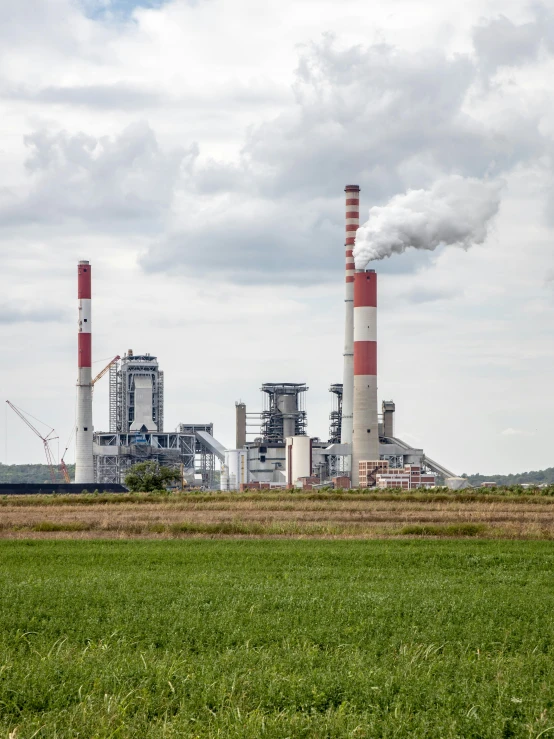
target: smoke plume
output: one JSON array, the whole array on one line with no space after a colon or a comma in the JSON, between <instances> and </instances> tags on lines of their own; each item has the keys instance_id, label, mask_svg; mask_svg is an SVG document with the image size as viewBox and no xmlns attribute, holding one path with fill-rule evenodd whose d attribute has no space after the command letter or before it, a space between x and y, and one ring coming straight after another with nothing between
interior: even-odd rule
<instances>
[{"instance_id":1,"label":"smoke plume","mask_svg":"<svg viewBox=\"0 0 554 739\"><path fill-rule=\"evenodd\" d=\"M418 249L434 250L440 245L457 245L466 249L475 243L481 243L485 240L489 221L497 213L500 203L501 184L456 176L451 176L437 181L429 190L410 190L404 194L394 196L387 205L372 207L369 212L369 220L359 228L356 234L354 253L356 268L363 269L369 261L380 260L393 254L400 254L410 247Z\"/></svg>"}]
</instances>

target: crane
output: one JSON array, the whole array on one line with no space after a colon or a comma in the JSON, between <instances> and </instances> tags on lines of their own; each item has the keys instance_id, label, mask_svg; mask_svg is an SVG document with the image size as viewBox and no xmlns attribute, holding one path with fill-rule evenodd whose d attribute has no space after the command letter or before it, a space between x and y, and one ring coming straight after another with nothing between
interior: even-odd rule
<instances>
[{"instance_id":1,"label":"crane","mask_svg":"<svg viewBox=\"0 0 554 739\"><path fill-rule=\"evenodd\" d=\"M64 480L67 484L71 484L71 481L68 469L63 457L62 457L60 461L59 467L62 473Z\"/></svg>"},{"instance_id":2,"label":"crane","mask_svg":"<svg viewBox=\"0 0 554 739\"><path fill-rule=\"evenodd\" d=\"M54 465L54 457L50 448L50 442L59 437L53 437L54 429L45 424L44 425L51 429L45 437L26 417L30 415L10 402L8 399L6 402L9 406L24 422L43 442L46 458L49 469L51 480L53 483L57 483ZM38 419L34 419L41 423Z\"/></svg>"},{"instance_id":3,"label":"crane","mask_svg":"<svg viewBox=\"0 0 554 739\"><path fill-rule=\"evenodd\" d=\"M76 431L76 428L74 424L72 431L68 440L64 451L60 460L59 467L62 473L65 482L69 484L71 483L71 481L68 469L64 459L65 455L67 452L72 441Z\"/></svg>"},{"instance_id":4,"label":"crane","mask_svg":"<svg viewBox=\"0 0 554 739\"><path fill-rule=\"evenodd\" d=\"M43 442L47 462L52 482L56 482L55 462L54 457L50 448L50 442L59 437L52 437L54 429L49 427L45 424L51 430L44 437L35 426L30 422L26 416L34 417L24 411L13 404L8 400L5 401L10 407ZM92 390L97 381L101 379L109 370L121 357L117 355L101 370L91 382ZM66 483L70 483L70 478L68 469L64 459L65 454L71 441L71 437L59 463L59 468ZM41 423L38 419L34 419ZM73 429L72 436L75 430Z\"/></svg>"},{"instance_id":5,"label":"crane","mask_svg":"<svg viewBox=\"0 0 554 739\"><path fill-rule=\"evenodd\" d=\"M120 360L121 356L117 355L101 370L91 382L91 385L93 389L96 382L101 379L116 362Z\"/></svg>"}]
</instances>

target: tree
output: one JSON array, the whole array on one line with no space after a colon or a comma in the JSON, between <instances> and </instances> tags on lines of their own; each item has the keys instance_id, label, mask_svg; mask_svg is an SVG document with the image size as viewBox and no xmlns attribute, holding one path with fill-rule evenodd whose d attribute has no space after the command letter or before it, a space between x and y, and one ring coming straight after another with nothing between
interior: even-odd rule
<instances>
[{"instance_id":1,"label":"tree","mask_svg":"<svg viewBox=\"0 0 554 739\"><path fill-rule=\"evenodd\" d=\"M125 478L125 484L131 492L146 492L161 491L165 490L170 482L176 481L180 480L181 475L179 470L164 466L159 466L157 462L153 461L147 461L133 465L129 470Z\"/></svg>"}]
</instances>

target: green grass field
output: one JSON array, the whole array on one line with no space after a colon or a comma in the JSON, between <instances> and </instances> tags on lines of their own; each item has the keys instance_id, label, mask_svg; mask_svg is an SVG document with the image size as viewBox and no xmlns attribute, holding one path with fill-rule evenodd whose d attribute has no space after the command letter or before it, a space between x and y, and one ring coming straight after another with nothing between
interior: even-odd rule
<instances>
[{"instance_id":1,"label":"green grass field","mask_svg":"<svg viewBox=\"0 0 554 739\"><path fill-rule=\"evenodd\" d=\"M0 736L20 739L75 737L456 737L554 737L554 549L549 542L493 541L235 541L213 540L141 541L11 541L0 541Z\"/></svg>"}]
</instances>

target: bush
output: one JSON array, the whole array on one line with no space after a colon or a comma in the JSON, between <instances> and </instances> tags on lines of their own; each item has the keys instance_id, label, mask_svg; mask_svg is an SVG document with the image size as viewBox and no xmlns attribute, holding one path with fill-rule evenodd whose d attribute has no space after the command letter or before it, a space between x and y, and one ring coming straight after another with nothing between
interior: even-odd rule
<instances>
[{"instance_id":1,"label":"bush","mask_svg":"<svg viewBox=\"0 0 554 739\"><path fill-rule=\"evenodd\" d=\"M169 483L179 480L181 476L179 470L170 467L160 466L154 461L148 461L135 464L130 468L125 478L125 484L131 492L157 492L161 493L165 492Z\"/></svg>"}]
</instances>

